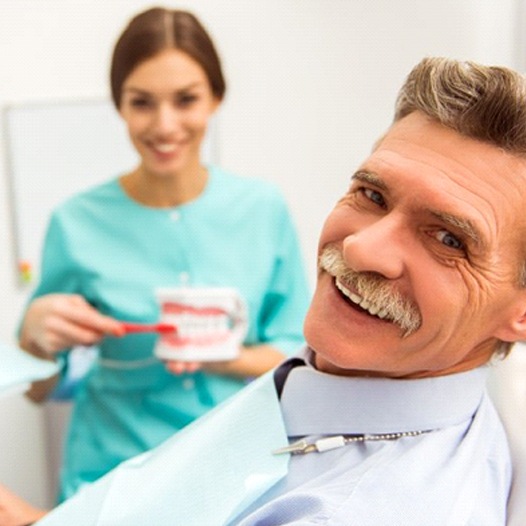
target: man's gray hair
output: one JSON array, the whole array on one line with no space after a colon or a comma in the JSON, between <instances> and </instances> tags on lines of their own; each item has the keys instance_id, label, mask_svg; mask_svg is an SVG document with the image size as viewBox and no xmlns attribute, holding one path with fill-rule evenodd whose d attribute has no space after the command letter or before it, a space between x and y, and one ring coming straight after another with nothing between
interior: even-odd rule
<instances>
[{"instance_id":1,"label":"man's gray hair","mask_svg":"<svg viewBox=\"0 0 526 526\"><path fill-rule=\"evenodd\" d=\"M395 111L395 122L413 111L419 110L435 120L465 136L493 144L513 154L526 157L526 78L515 71L504 67L485 66L472 62L455 60L447 58L434 57L424 59L411 71L398 95Z\"/></svg>"}]
</instances>

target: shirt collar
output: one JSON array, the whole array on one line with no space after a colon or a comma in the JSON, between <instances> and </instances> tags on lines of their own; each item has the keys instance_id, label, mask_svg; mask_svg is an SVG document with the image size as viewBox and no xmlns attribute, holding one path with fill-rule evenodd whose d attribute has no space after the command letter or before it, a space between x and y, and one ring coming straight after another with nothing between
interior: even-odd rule
<instances>
[{"instance_id":1,"label":"shirt collar","mask_svg":"<svg viewBox=\"0 0 526 526\"><path fill-rule=\"evenodd\" d=\"M321 434L375 434L432 430L458 424L471 418L479 405L485 390L487 367L482 367L466 372L438 377L406 380L370 377L343 377L320 372L308 363L308 352L306 364L298 365L297 358L285 381L281 397L282 414L289 437ZM288 361L281 366L287 367Z\"/></svg>"}]
</instances>

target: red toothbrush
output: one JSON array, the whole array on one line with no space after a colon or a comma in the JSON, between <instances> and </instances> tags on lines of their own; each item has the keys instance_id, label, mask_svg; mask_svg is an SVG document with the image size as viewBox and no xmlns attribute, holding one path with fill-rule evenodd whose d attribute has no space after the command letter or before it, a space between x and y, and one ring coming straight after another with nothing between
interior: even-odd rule
<instances>
[{"instance_id":1,"label":"red toothbrush","mask_svg":"<svg viewBox=\"0 0 526 526\"><path fill-rule=\"evenodd\" d=\"M153 332L163 334L171 333L177 331L177 329L174 325L165 323L147 324L136 323L122 322L121 325L123 331L122 335L134 333Z\"/></svg>"}]
</instances>

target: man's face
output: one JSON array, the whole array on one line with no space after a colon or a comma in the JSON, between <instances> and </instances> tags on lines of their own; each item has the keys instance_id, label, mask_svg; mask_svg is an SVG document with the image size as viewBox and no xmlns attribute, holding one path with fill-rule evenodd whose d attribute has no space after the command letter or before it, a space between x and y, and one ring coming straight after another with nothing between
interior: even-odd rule
<instances>
[{"instance_id":1,"label":"man's face","mask_svg":"<svg viewBox=\"0 0 526 526\"><path fill-rule=\"evenodd\" d=\"M337 204L324 225L319 246L322 264L313 300L305 322L306 340L315 351L318 369L339 374L367 374L398 377L430 376L466 370L487 362L499 340L516 340L515 321L522 318L526 309L526 293L518 284L526 219L526 162L493 146L469 139L430 120L418 111L395 123L356 174L348 192Z\"/></svg>"}]
</instances>

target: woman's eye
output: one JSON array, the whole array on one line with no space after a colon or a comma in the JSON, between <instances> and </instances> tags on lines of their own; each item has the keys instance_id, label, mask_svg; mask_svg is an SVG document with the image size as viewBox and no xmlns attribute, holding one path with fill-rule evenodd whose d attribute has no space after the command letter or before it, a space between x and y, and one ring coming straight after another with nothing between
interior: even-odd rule
<instances>
[{"instance_id":1,"label":"woman's eye","mask_svg":"<svg viewBox=\"0 0 526 526\"><path fill-rule=\"evenodd\" d=\"M439 230L436 234L436 238L443 244L448 247L457 250L464 250L465 246L463 242L455 236L446 230Z\"/></svg>"},{"instance_id":2,"label":"woman's eye","mask_svg":"<svg viewBox=\"0 0 526 526\"><path fill-rule=\"evenodd\" d=\"M150 102L148 99L142 98L136 98L130 100L130 105L135 108L146 108L150 106Z\"/></svg>"},{"instance_id":3,"label":"woman's eye","mask_svg":"<svg viewBox=\"0 0 526 526\"><path fill-rule=\"evenodd\" d=\"M197 100L197 96L193 95L182 95L177 98L177 104L181 107L186 107L190 105Z\"/></svg>"},{"instance_id":4,"label":"woman's eye","mask_svg":"<svg viewBox=\"0 0 526 526\"><path fill-rule=\"evenodd\" d=\"M383 208L386 208L386 204L382 194L377 191L373 190L369 188L363 188L362 191L366 198L368 199L377 205Z\"/></svg>"}]
</instances>

